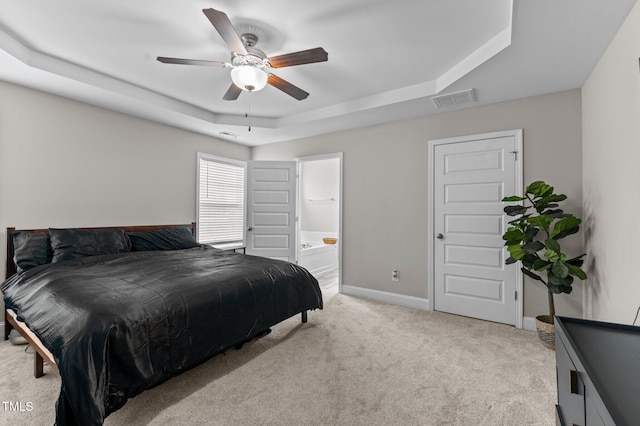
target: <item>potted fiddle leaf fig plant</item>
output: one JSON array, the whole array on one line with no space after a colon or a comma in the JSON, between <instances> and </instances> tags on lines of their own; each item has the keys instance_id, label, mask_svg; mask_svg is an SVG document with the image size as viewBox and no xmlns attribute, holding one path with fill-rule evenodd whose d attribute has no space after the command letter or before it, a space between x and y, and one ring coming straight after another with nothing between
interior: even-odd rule
<instances>
[{"instance_id":1,"label":"potted fiddle leaf fig plant","mask_svg":"<svg viewBox=\"0 0 640 426\"><path fill-rule=\"evenodd\" d=\"M502 237L510 255L506 260L506 265L521 261L521 270L527 276L546 285L548 292L549 314L536 317L538 335L546 347L554 349L554 319L555 313L554 294L571 293L574 277L583 280L588 276L581 268L585 254L570 258L562 249L560 240L579 231L580 219L562 210L559 203L567 199L565 194L555 194L553 187L542 181L535 181L526 187L524 197L512 196L503 198L502 202L524 202L520 205L508 205L503 209L506 214L516 218L510 221L510 225Z\"/></svg>"}]
</instances>

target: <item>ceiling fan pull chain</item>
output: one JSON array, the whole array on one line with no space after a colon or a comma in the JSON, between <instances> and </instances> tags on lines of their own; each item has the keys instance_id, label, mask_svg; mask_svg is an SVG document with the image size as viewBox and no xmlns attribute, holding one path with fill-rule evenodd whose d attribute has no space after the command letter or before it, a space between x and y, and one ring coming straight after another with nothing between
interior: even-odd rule
<instances>
[{"instance_id":1,"label":"ceiling fan pull chain","mask_svg":"<svg viewBox=\"0 0 640 426\"><path fill-rule=\"evenodd\" d=\"M248 130L250 133L251 129L251 119L250 115L251 109L251 95L252 91L247 91L247 112L245 115L246 119L247 117L248 125Z\"/></svg>"}]
</instances>

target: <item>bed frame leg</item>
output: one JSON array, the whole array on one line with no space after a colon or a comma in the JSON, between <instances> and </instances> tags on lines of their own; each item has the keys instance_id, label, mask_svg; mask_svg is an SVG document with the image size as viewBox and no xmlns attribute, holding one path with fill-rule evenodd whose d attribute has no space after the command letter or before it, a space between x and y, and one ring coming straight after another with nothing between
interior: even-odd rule
<instances>
[{"instance_id":1,"label":"bed frame leg","mask_svg":"<svg viewBox=\"0 0 640 426\"><path fill-rule=\"evenodd\" d=\"M8 317L9 316L8 311L5 310L4 315L4 340L8 340L10 332L13 328L12 324L9 322Z\"/></svg>"},{"instance_id":2,"label":"bed frame leg","mask_svg":"<svg viewBox=\"0 0 640 426\"><path fill-rule=\"evenodd\" d=\"M38 378L43 376L44 375L43 368L43 357L36 351L35 350L34 357L34 374L35 378Z\"/></svg>"},{"instance_id":3,"label":"bed frame leg","mask_svg":"<svg viewBox=\"0 0 640 426\"><path fill-rule=\"evenodd\" d=\"M302 311L301 314L301 319L302 323L307 323L307 311Z\"/></svg>"}]
</instances>

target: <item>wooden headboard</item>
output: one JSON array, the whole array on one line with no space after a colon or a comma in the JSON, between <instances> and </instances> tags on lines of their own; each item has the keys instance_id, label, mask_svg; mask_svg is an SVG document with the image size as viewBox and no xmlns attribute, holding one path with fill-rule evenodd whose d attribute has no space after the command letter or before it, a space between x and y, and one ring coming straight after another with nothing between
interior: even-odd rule
<instances>
[{"instance_id":1,"label":"wooden headboard","mask_svg":"<svg viewBox=\"0 0 640 426\"><path fill-rule=\"evenodd\" d=\"M126 232L135 232L155 230L175 228L189 228L194 236L196 235L196 222L189 224L161 225L129 226L96 227L74 228L77 229L89 230L112 229L122 229ZM14 261L13 262L14 253L12 241L12 234L17 231L26 232L48 232L48 229L16 229L12 227L8 227L6 235L7 250L6 269L6 278L7 278L16 273L16 267Z\"/></svg>"}]
</instances>

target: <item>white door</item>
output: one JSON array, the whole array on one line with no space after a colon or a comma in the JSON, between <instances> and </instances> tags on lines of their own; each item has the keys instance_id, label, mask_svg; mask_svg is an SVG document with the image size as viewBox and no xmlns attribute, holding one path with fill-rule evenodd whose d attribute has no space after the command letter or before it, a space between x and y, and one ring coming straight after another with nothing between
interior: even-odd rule
<instances>
[{"instance_id":1,"label":"white door","mask_svg":"<svg viewBox=\"0 0 640 426\"><path fill-rule=\"evenodd\" d=\"M246 253L248 254L295 262L296 250L295 224L296 216L296 161L252 161L248 163L247 180L247 242Z\"/></svg>"},{"instance_id":2,"label":"white door","mask_svg":"<svg viewBox=\"0 0 640 426\"><path fill-rule=\"evenodd\" d=\"M434 309L440 311L503 323L521 326L521 303L517 302L517 291L521 286L521 276L516 265L504 265L508 254L502 238L510 219L503 211L502 197L518 194L521 189L521 131L514 131L432 141L433 171L433 207L434 299Z\"/></svg>"}]
</instances>

